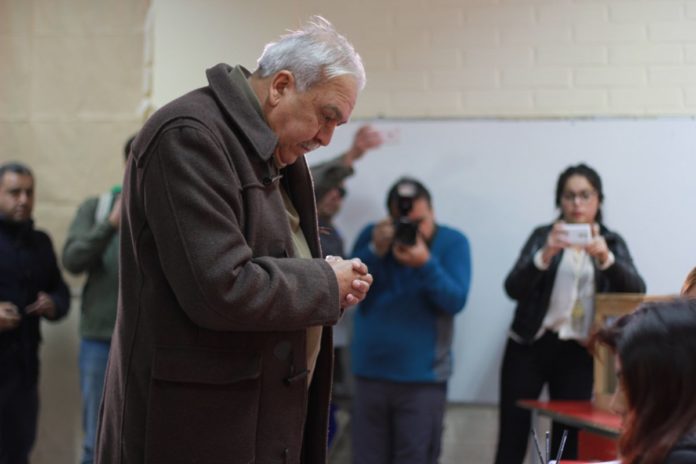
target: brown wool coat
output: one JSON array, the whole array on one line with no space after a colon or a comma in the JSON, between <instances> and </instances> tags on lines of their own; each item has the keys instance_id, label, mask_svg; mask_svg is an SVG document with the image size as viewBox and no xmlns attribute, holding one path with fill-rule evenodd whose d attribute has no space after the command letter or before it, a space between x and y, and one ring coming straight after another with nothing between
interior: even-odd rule
<instances>
[{"instance_id":1,"label":"brown wool coat","mask_svg":"<svg viewBox=\"0 0 696 464\"><path fill-rule=\"evenodd\" d=\"M123 199L125 208L121 230L121 282L117 324L113 339L98 432L96 459L97 464L256 463L326 463L326 434L332 363L331 328L325 328L313 382L308 392L306 385L306 327L335 324L340 316L338 285L331 267L321 259L293 259L292 237L279 188L283 181L301 217L302 228L315 258L320 253L311 178L304 158L286 168L279 179L271 156L278 140L230 75L231 67L221 64L207 71L209 85L177 99L153 115L136 138L125 176Z\"/></svg>"}]
</instances>

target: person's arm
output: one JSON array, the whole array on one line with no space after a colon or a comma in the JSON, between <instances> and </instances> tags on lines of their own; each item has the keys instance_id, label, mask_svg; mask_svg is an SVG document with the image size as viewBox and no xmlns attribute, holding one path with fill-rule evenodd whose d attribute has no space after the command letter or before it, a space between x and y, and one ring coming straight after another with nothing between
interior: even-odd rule
<instances>
[{"instance_id":1,"label":"person's arm","mask_svg":"<svg viewBox=\"0 0 696 464\"><path fill-rule=\"evenodd\" d=\"M463 235L457 233L448 243L441 253L431 253L430 259L419 269L423 286L428 297L439 310L452 314L456 314L463 309L466 303L470 287L471 275L471 260L469 242Z\"/></svg>"},{"instance_id":2,"label":"person's arm","mask_svg":"<svg viewBox=\"0 0 696 464\"><path fill-rule=\"evenodd\" d=\"M182 308L195 324L213 330L239 330L250 331L295 330L312 326L332 324L339 319L341 311L339 284L331 266L322 259L285 258L278 249L278 256L257 256L246 241L238 219L244 212L243 188L229 160L205 127L190 122L189 126L173 128L164 131L149 156L142 180L145 215L155 240L162 268ZM265 188L260 184L244 188ZM277 217L279 224L288 218Z\"/></svg>"},{"instance_id":3,"label":"person's arm","mask_svg":"<svg viewBox=\"0 0 696 464\"><path fill-rule=\"evenodd\" d=\"M510 298L518 301L522 299L538 285L547 269L541 269L535 264L534 259L535 254L544 247L550 227L540 227L535 229L527 240L522 249L516 262L507 277L504 284L506 292Z\"/></svg>"},{"instance_id":4,"label":"person's arm","mask_svg":"<svg viewBox=\"0 0 696 464\"><path fill-rule=\"evenodd\" d=\"M97 207L98 199L93 198L84 202L79 208L70 226L62 254L62 262L64 267L73 274L77 274L87 271L99 263L113 236L118 228L110 222L110 216L106 216L103 220L96 222L95 217L95 211Z\"/></svg>"},{"instance_id":5,"label":"person's arm","mask_svg":"<svg viewBox=\"0 0 696 464\"><path fill-rule=\"evenodd\" d=\"M342 181L353 174L354 170L351 165L344 164L344 155L341 155L328 161L310 167L311 172L316 191L327 191L341 184Z\"/></svg>"},{"instance_id":6,"label":"person's arm","mask_svg":"<svg viewBox=\"0 0 696 464\"><path fill-rule=\"evenodd\" d=\"M358 129L354 137L351 147L341 155L323 163L311 167L311 171L315 186L315 191L326 191L339 185L346 178L354 174L354 170L353 166L356 161L364 156L367 151L377 148L383 144L383 138L381 132L368 125L364 125Z\"/></svg>"}]
</instances>

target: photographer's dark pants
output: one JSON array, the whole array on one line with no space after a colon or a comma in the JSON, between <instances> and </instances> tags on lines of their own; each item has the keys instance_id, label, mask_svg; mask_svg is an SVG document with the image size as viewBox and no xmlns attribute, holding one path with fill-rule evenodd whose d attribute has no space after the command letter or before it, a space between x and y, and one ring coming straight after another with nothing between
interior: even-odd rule
<instances>
[{"instance_id":1,"label":"photographer's dark pants","mask_svg":"<svg viewBox=\"0 0 696 464\"><path fill-rule=\"evenodd\" d=\"M356 464L437 464L440 453L447 391L446 383L400 383L359 378L355 379L355 390L351 431L353 440L352 447L352 462Z\"/></svg>"},{"instance_id":2,"label":"photographer's dark pants","mask_svg":"<svg viewBox=\"0 0 696 464\"><path fill-rule=\"evenodd\" d=\"M548 384L550 400L590 400L592 395L593 379L593 360L585 348L575 341L560 341L556 333L546 332L541 338L530 345L521 344L509 338L508 340L501 369L498 443L495 464L522 464L530 438L531 413L516 406L517 401L521 399L538 399L544 385ZM553 423L551 454L554 459L564 430L568 429L568 437L563 454L563 459L573 459L577 457L577 429L565 425ZM544 434L539 433L541 441Z\"/></svg>"},{"instance_id":3,"label":"photographer's dark pants","mask_svg":"<svg viewBox=\"0 0 696 464\"><path fill-rule=\"evenodd\" d=\"M21 372L17 372L12 369L6 369L0 374L0 464L28 464L29 456L35 440L39 405L38 396L38 387L36 383L27 385Z\"/></svg>"}]
</instances>

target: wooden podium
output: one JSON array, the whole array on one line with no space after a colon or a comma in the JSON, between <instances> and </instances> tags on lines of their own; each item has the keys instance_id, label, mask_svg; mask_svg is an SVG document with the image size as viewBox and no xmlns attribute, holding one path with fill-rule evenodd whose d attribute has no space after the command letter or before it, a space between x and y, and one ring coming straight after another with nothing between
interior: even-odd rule
<instances>
[{"instance_id":1,"label":"wooden podium","mask_svg":"<svg viewBox=\"0 0 696 464\"><path fill-rule=\"evenodd\" d=\"M606 293L595 295L595 310L594 323L595 327L602 327L612 323L616 319L635 310L642 303L648 301L664 301L674 299L677 295L651 295L632 293ZM617 385L613 354L607 347L600 346L595 354L594 367L594 405L601 409L608 410Z\"/></svg>"}]
</instances>

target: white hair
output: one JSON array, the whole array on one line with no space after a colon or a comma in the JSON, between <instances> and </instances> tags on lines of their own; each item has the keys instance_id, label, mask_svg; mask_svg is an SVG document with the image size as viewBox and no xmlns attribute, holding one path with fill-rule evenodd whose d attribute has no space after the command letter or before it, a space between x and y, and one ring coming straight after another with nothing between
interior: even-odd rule
<instances>
[{"instance_id":1,"label":"white hair","mask_svg":"<svg viewBox=\"0 0 696 464\"><path fill-rule=\"evenodd\" d=\"M305 27L282 36L277 42L273 42L266 45L262 54L257 61L258 67L255 73L263 78L274 74L282 70L287 70L293 73L298 91L302 92L321 82L343 75L351 75L357 80L358 89L363 90L366 80L364 67L360 57L346 38L338 33L330 22L321 16L316 15L311 17Z\"/></svg>"}]
</instances>

